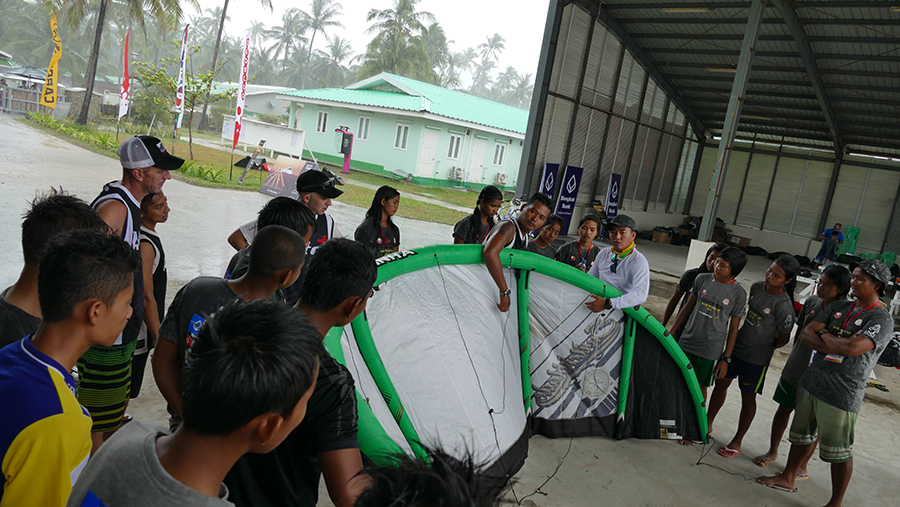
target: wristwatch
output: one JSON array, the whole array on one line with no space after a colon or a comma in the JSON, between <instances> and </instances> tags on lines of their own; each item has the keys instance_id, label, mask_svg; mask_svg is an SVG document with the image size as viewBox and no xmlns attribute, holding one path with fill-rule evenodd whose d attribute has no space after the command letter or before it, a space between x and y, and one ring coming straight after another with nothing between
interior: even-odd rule
<instances>
[{"instance_id":1,"label":"wristwatch","mask_svg":"<svg viewBox=\"0 0 900 507\"><path fill-rule=\"evenodd\" d=\"M828 329L826 328L824 328L816 333L820 337L828 333Z\"/></svg>"},{"instance_id":2,"label":"wristwatch","mask_svg":"<svg viewBox=\"0 0 900 507\"><path fill-rule=\"evenodd\" d=\"M730 357L726 357L723 355L720 360L724 360L727 364L730 364L732 360L732 358Z\"/></svg>"},{"instance_id":3,"label":"wristwatch","mask_svg":"<svg viewBox=\"0 0 900 507\"><path fill-rule=\"evenodd\" d=\"M511 293L511 289L507 289L506 291L500 291L500 297L510 297Z\"/></svg>"},{"instance_id":4,"label":"wristwatch","mask_svg":"<svg viewBox=\"0 0 900 507\"><path fill-rule=\"evenodd\" d=\"M604 309L609 310L613 308L611 303L610 299L606 299L604 305Z\"/></svg>"}]
</instances>

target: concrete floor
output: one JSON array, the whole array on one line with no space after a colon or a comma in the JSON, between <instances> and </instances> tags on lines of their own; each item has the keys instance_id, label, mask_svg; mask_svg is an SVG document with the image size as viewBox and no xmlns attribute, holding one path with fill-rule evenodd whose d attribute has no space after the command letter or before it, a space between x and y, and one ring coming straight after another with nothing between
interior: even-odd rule
<instances>
[{"instance_id":1,"label":"concrete floor","mask_svg":"<svg viewBox=\"0 0 900 507\"><path fill-rule=\"evenodd\" d=\"M766 469L757 468L750 460L767 449L770 421L777 405L770 398L788 351L780 350L775 355L764 396L760 396L756 422L746 437L743 456L725 460L714 452L733 435L739 409L739 395L734 389L720 415L713 433L717 446L684 448L670 441L648 440L615 441L603 438L561 439L531 438L528 459L502 501L531 506L639 505L744 506L812 506L826 503L830 494L829 468L816 457L810 464L811 479L799 483L800 492L791 495L762 487L751 480L761 474L777 472L784 459ZM21 216L36 192L60 186L90 202L104 184L121 176L116 161L76 147L0 114L0 233L9 256L0 268L0 288L13 283L21 267L20 228ZM167 252L169 276L168 299L185 283L198 275L221 275L232 251L224 238L239 225L251 219L268 198L257 193L195 187L173 179L164 186L172 210L169 222L159 228ZM900 411L900 370L876 367L877 378L891 390L888 394L869 389L857 426L855 472L847 494L846 505L893 506L900 503L900 438L897 434ZM640 241L637 248L647 256L653 271L650 298L645 306L660 317L676 280L683 270L688 248ZM403 232L403 247L413 248L430 244L449 243L452 227L401 218L397 221ZM163 401L148 370L141 397L131 404L129 411L139 419L164 422L166 417ZM343 233L351 235L365 210L337 203L330 209ZM753 256L739 280L747 289L752 281L761 280L770 260ZM559 468L539 494L520 500L544 483ZM323 486L320 505L330 505ZM696 465L703 451L711 451L702 461L704 465Z\"/></svg>"}]
</instances>

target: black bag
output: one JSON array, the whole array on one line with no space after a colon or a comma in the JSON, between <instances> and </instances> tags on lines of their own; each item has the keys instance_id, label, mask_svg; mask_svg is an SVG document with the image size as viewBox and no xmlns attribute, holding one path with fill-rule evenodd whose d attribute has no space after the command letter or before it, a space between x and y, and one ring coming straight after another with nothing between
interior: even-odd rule
<instances>
[{"instance_id":1,"label":"black bag","mask_svg":"<svg viewBox=\"0 0 900 507\"><path fill-rule=\"evenodd\" d=\"M900 333L895 332L878 361L878 364L889 367L896 367L900 368Z\"/></svg>"},{"instance_id":2,"label":"black bag","mask_svg":"<svg viewBox=\"0 0 900 507\"><path fill-rule=\"evenodd\" d=\"M856 256L848 254L841 254L836 260L836 262L843 264L859 263L862 259Z\"/></svg>"}]
</instances>

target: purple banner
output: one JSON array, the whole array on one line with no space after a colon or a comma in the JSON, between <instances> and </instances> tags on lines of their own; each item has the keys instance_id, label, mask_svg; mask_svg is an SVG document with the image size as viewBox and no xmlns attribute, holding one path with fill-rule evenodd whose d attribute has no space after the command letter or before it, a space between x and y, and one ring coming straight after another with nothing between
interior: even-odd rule
<instances>
[{"instance_id":1,"label":"purple banner","mask_svg":"<svg viewBox=\"0 0 900 507\"><path fill-rule=\"evenodd\" d=\"M571 166L567 166L562 179L561 178L560 194L555 207L554 213L560 216L564 222L563 233L567 233L569 229L583 172L583 168Z\"/></svg>"},{"instance_id":2,"label":"purple banner","mask_svg":"<svg viewBox=\"0 0 900 507\"><path fill-rule=\"evenodd\" d=\"M545 163L539 189L539 192L547 196L552 200L554 196L556 185L556 181L558 177L560 165L555 163Z\"/></svg>"},{"instance_id":3,"label":"purple banner","mask_svg":"<svg viewBox=\"0 0 900 507\"><path fill-rule=\"evenodd\" d=\"M621 189L621 175L616 173L611 173L606 197L605 212L608 219L611 219L616 216L619 208Z\"/></svg>"}]
</instances>

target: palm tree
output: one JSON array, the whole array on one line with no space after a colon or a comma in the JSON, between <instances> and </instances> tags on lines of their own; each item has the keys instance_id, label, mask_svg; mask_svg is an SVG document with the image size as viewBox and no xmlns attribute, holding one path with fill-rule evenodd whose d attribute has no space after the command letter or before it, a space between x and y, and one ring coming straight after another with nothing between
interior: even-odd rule
<instances>
[{"instance_id":1,"label":"palm tree","mask_svg":"<svg viewBox=\"0 0 900 507\"><path fill-rule=\"evenodd\" d=\"M513 105L522 109L530 109L534 86L533 79L531 74L520 75L512 92L512 97L515 103Z\"/></svg>"},{"instance_id":2,"label":"palm tree","mask_svg":"<svg viewBox=\"0 0 900 507\"><path fill-rule=\"evenodd\" d=\"M316 50L316 54L319 65L312 65L316 72L315 73L324 87L335 87L344 85L346 80L347 67L342 63L352 58L352 48L348 40L344 39L337 35L333 37L325 36L328 43L326 51Z\"/></svg>"},{"instance_id":3,"label":"palm tree","mask_svg":"<svg viewBox=\"0 0 900 507\"><path fill-rule=\"evenodd\" d=\"M80 113L76 121L82 125L87 123L90 106L100 53L100 46L103 32L106 27L107 11L112 0L99 0L96 28L93 37L93 41L84 82L85 96ZM163 25L167 20L167 15L180 19L182 11L179 0L121 0L123 8L127 10L130 18L141 26L145 24L145 15L149 14ZM66 16L73 27L79 25L85 18L86 0L74 0L65 2L61 0L52 0L53 9L57 12L65 11ZM197 6L196 0L190 0L193 6Z\"/></svg>"},{"instance_id":4,"label":"palm tree","mask_svg":"<svg viewBox=\"0 0 900 507\"><path fill-rule=\"evenodd\" d=\"M333 27L343 27L342 24L334 19L341 14L341 4L337 3L333 3L333 0L312 0L309 13L305 13L306 17L307 27L312 29L312 34L310 38L307 59L307 65L312 55L313 46L315 37L318 31L325 32L326 28Z\"/></svg>"},{"instance_id":5,"label":"palm tree","mask_svg":"<svg viewBox=\"0 0 900 507\"><path fill-rule=\"evenodd\" d=\"M286 70L289 54L297 42L302 43L307 41L302 35L308 27L305 14L300 10L296 8L288 8L282 16L282 26L277 26L265 32L267 38L274 39L274 43L270 49L274 49L273 59L278 59L279 55L283 53L283 57L282 74Z\"/></svg>"},{"instance_id":6,"label":"palm tree","mask_svg":"<svg viewBox=\"0 0 900 507\"><path fill-rule=\"evenodd\" d=\"M496 87L501 94L505 94L513 88L514 84L518 83L519 75L515 68L511 66L508 66L505 71L498 76L496 83Z\"/></svg>"},{"instance_id":7,"label":"palm tree","mask_svg":"<svg viewBox=\"0 0 900 507\"><path fill-rule=\"evenodd\" d=\"M494 67L494 61L488 58L483 58L480 63L475 64L473 74L473 83L471 89L473 93L480 96L484 96L491 78L491 73Z\"/></svg>"},{"instance_id":8,"label":"palm tree","mask_svg":"<svg viewBox=\"0 0 900 507\"><path fill-rule=\"evenodd\" d=\"M218 31L211 64L212 75L215 75L219 49L224 27L229 0L224 0L222 7L222 14L220 19ZM207 114L209 101L211 91L205 97L203 109L200 121L200 129L208 128L208 119ZM264 7L268 7L270 11L273 9L272 0L258 0ZM176 0L163 0L166 1L178 1ZM161 1L159 0L149 0L152 1ZM131 2L136 0L127 0Z\"/></svg>"},{"instance_id":9,"label":"palm tree","mask_svg":"<svg viewBox=\"0 0 900 507\"><path fill-rule=\"evenodd\" d=\"M422 35L426 32L425 21L434 22L434 16L428 12L415 10L419 0L395 0L393 9L370 10L367 16L367 21L374 22L367 31L377 34L368 47L359 71L359 78L368 77L384 71L428 81L436 80L433 68L430 64Z\"/></svg>"},{"instance_id":10,"label":"palm tree","mask_svg":"<svg viewBox=\"0 0 900 507\"><path fill-rule=\"evenodd\" d=\"M496 61L498 56L505 48L505 39L496 33L490 37L486 37L486 43L479 44L478 49L483 59L492 59Z\"/></svg>"},{"instance_id":11,"label":"palm tree","mask_svg":"<svg viewBox=\"0 0 900 507\"><path fill-rule=\"evenodd\" d=\"M427 27L423 34L427 54L434 68L443 68L450 60L449 44L453 42L447 40L444 30L436 21Z\"/></svg>"}]
</instances>

